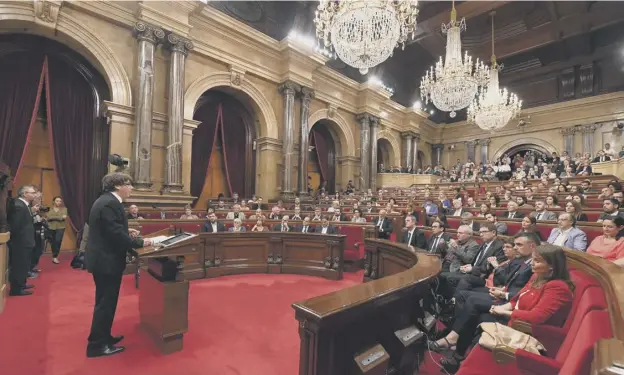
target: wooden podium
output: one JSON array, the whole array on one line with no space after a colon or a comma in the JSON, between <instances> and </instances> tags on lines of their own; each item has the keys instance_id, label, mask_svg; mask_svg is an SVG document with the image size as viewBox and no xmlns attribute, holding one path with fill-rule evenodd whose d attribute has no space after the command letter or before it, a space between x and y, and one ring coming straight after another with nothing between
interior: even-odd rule
<instances>
[{"instance_id":1,"label":"wooden podium","mask_svg":"<svg viewBox=\"0 0 624 375\"><path fill-rule=\"evenodd\" d=\"M142 273L140 281L139 306L141 326L156 344L163 354L169 354L181 350L183 346L183 336L188 330L188 303L189 281L184 279L182 273L185 257L197 252L201 243L198 236L192 236L174 243L160 247L149 246L138 250L138 261L147 266L146 272Z\"/></svg>"}]
</instances>

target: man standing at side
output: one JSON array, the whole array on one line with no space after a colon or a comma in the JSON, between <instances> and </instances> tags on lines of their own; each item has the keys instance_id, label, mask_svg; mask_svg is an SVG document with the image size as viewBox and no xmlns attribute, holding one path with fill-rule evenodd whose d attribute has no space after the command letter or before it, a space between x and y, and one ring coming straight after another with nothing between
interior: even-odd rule
<instances>
[{"instance_id":1,"label":"man standing at side","mask_svg":"<svg viewBox=\"0 0 624 375\"><path fill-rule=\"evenodd\" d=\"M116 310L122 277L126 264L127 252L133 249L151 245L151 240L147 239L143 240L135 238L138 232L129 233L128 220L124 211L123 200L129 197L132 190L132 181L128 175L121 173L112 173L105 176L102 181L103 193L94 203L91 209L89 217L89 234L87 250L87 269L93 276L95 284L95 303L90 334L88 338L87 357L95 357L111 355L124 351L124 346L115 346L124 336L111 336L111 329Z\"/></svg>"},{"instance_id":2,"label":"man standing at side","mask_svg":"<svg viewBox=\"0 0 624 375\"><path fill-rule=\"evenodd\" d=\"M31 260L35 246L35 232L33 218L31 212L30 206L37 193L35 187L31 185L25 185L18 190L18 198L14 200L8 210L8 220L10 231L10 237L8 244L10 255L10 284L11 288L10 293L11 296L23 296L30 295L34 292L28 290L33 285L27 285L26 282L31 265Z\"/></svg>"}]
</instances>

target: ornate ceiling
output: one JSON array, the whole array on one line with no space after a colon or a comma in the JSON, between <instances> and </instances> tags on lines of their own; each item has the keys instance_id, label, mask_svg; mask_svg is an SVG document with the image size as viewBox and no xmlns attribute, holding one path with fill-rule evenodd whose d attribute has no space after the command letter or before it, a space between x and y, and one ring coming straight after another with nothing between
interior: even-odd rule
<instances>
[{"instance_id":1,"label":"ornate ceiling","mask_svg":"<svg viewBox=\"0 0 624 375\"><path fill-rule=\"evenodd\" d=\"M458 17L466 17L467 29L462 35L463 47L473 56L489 62L491 53L491 23L489 13L496 9L495 29L497 58L504 66L501 76L501 84L516 92L528 107L624 89L624 7L620 1L466 1L456 3ZM393 100L405 106L412 106L419 98L420 80L425 71L444 53L446 40L440 29L440 25L449 21L451 3L444 1L428 1L419 3L417 37L403 50L397 49L392 57L368 73L380 77L385 84L395 89ZM240 20L277 40L283 40L292 29L313 36L315 32L313 18L318 1L230 1L208 3L214 7ZM326 65L359 82L366 80L356 69L347 66L339 60L330 60ZM465 109L453 120L447 114L436 110L430 119L439 123L465 120Z\"/></svg>"}]
</instances>

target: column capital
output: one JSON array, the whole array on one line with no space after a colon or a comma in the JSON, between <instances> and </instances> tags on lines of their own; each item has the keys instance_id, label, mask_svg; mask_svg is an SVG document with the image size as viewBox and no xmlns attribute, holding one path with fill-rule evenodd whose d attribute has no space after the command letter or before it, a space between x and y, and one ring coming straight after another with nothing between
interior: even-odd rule
<instances>
[{"instance_id":1,"label":"column capital","mask_svg":"<svg viewBox=\"0 0 624 375\"><path fill-rule=\"evenodd\" d=\"M311 88L303 86L300 89L299 94L302 101L305 102L310 103L311 101L315 96L315 91Z\"/></svg>"},{"instance_id":2,"label":"column capital","mask_svg":"<svg viewBox=\"0 0 624 375\"><path fill-rule=\"evenodd\" d=\"M406 131L401 133L401 137L404 138L408 139L411 138L419 138L419 134L416 133L412 131Z\"/></svg>"},{"instance_id":3,"label":"column capital","mask_svg":"<svg viewBox=\"0 0 624 375\"><path fill-rule=\"evenodd\" d=\"M178 52L183 54L186 56L190 50L194 49L194 46L190 39L185 38L173 33L169 33L166 38L167 45L172 52Z\"/></svg>"},{"instance_id":4,"label":"column capital","mask_svg":"<svg viewBox=\"0 0 624 375\"><path fill-rule=\"evenodd\" d=\"M364 123L367 123L368 125L376 127L379 126L380 121L379 117L373 115L369 113L362 113L356 115L356 120L361 123L360 124L364 126Z\"/></svg>"},{"instance_id":5,"label":"column capital","mask_svg":"<svg viewBox=\"0 0 624 375\"><path fill-rule=\"evenodd\" d=\"M465 145L471 147L475 147L475 145L476 145L478 141L476 140L472 140L474 141L464 141Z\"/></svg>"},{"instance_id":6,"label":"column capital","mask_svg":"<svg viewBox=\"0 0 624 375\"><path fill-rule=\"evenodd\" d=\"M491 143L491 139L482 139L480 140L476 140L477 144L483 146L487 146Z\"/></svg>"},{"instance_id":7,"label":"column capital","mask_svg":"<svg viewBox=\"0 0 624 375\"><path fill-rule=\"evenodd\" d=\"M284 95L294 95L301 90L301 86L293 81L289 80L286 81L281 83L278 88L278 91Z\"/></svg>"},{"instance_id":8,"label":"column capital","mask_svg":"<svg viewBox=\"0 0 624 375\"><path fill-rule=\"evenodd\" d=\"M432 144L431 146L433 150L440 149L440 150L444 149L444 144Z\"/></svg>"},{"instance_id":9,"label":"column capital","mask_svg":"<svg viewBox=\"0 0 624 375\"><path fill-rule=\"evenodd\" d=\"M140 21L135 23L134 27L134 31L137 39L142 40L149 42L153 44L158 44L161 40L165 38L165 32L159 27Z\"/></svg>"},{"instance_id":10,"label":"column capital","mask_svg":"<svg viewBox=\"0 0 624 375\"><path fill-rule=\"evenodd\" d=\"M594 124L590 124L586 125L581 125L580 128L581 133L586 134L590 133L594 133L597 128L598 127Z\"/></svg>"}]
</instances>

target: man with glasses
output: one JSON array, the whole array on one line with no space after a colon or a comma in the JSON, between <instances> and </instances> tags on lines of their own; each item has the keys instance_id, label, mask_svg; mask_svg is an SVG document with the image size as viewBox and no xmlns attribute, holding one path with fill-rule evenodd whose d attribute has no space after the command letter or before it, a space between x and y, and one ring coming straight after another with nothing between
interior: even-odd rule
<instances>
[{"instance_id":1,"label":"man with glasses","mask_svg":"<svg viewBox=\"0 0 624 375\"><path fill-rule=\"evenodd\" d=\"M583 231L575 227L576 221L575 217L567 213L562 213L558 219L558 228L554 228L548 238L547 242L551 244L576 250L582 251L586 251L587 245L587 236Z\"/></svg>"},{"instance_id":2,"label":"man with glasses","mask_svg":"<svg viewBox=\"0 0 624 375\"><path fill-rule=\"evenodd\" d=\"M10 296L24 296L31 295L33 286L26 283L31 266L32 255L35 250L35 231L33 219L30 207L37 194L36 188L31 185L24 185L18 191L18 198L11 202L7 213L9 226L11 235L8 244L10 259L9 268Z\"/></svg>"},{"instance_id":3,"label":"man with glasses","mask_svg":"<svg viewBox=\"0 0 624 375\"><path fill-rule=\"evenodd\" d=\"M451 237L449 234L445 233L445 227L441 221L434 221L431 225L432 234L427 242L427 251L431 253L438 254L442 256L446 254L448 247L447 243L450 241Z\"/></svg>"},{"instance_id":4,"label":"man with glasses","mask_svg":"<svg viewBox=\"0 0 624 375\"><path fill-rule=\"evenodd\" d=\"M414 216L408 215L405 219L406 232L403 234L402 243L421 249L425 249L427 245L426 244L426 239L423 231L416 227L416 220Z\"/></svg>"},{"instance_id":5,"label":"man with glasses","mask_svg":"<svg viewBox=\"0 0 624 375\"><path fill-rule=\"evenodd\" d=\"M453 296L454 290L460 279L463 274L460 271L461 267L472 262L479 249L478 243L472 238L473 232L469 226L463 225L457 229L457 240L451 240L448 245L447 253L442 264L442 271L438 278L439 283L438 294L442 295L445 299L449 299Z\"/></svg>"}]
</instances>

